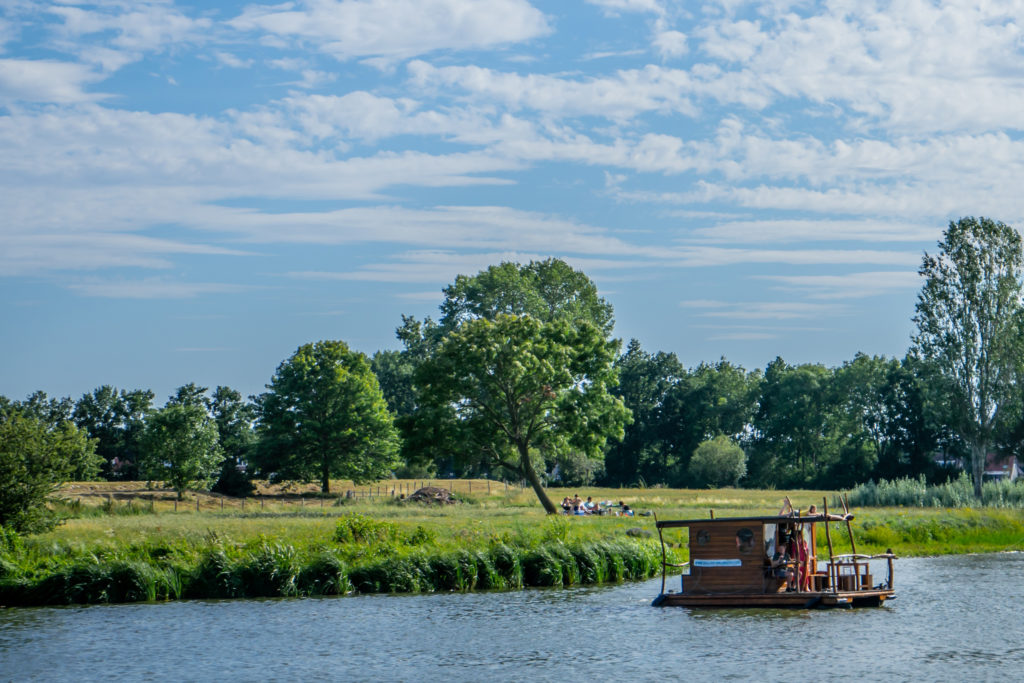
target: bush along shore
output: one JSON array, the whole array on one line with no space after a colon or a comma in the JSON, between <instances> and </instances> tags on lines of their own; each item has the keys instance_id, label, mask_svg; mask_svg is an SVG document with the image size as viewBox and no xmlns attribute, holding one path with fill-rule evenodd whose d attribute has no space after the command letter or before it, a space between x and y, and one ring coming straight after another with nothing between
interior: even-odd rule
<instances>
[{"instance_id":1,"label":"bush along shore","mask_svg":"<svg viewBox=\"0 0 1024 683\"><path fill-rule=\"evenodd\" d=\"M192 599L323 596L363 593L412 593L594 584L649 578L660 572L661 550L655 539L630 537L620 531L607 537L591 532L575 538L572 521L558 518L545 519L535 530L484 535L472 534L457 548L450 541L438 542L438 530L424 525L405 525L352 513L337 520L331 541L292 544L263 536L245 543L234 543L212 531L200 539L103 545L100 549L60 544L45 546L0 530L0 605L15 606L106 603Z\"/></svg>"}]
</instances>

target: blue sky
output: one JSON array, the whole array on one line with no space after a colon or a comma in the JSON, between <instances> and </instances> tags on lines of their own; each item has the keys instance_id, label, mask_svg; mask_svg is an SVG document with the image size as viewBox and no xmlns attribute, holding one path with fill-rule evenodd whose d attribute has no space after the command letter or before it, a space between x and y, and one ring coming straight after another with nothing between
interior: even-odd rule
<instances>
[{"instance_id":1,"label":"blue sky","mask_svg":"<svg viewBox=\"0 0 1024 683\"><path fill-rule=\"evenodd\" d=\"M150 1L56 2L6 0L0 8L0 315L0 393L18 399L36 389L76 397L102 384L156 390L159 403L181 383L227 384L247 394L260 391L278 364L304 342L338 338L367 353L398 346L393 334L402 314L435 315L446 283L495 263L559 256L587 273L616 308L616 336L639 339L648 350L675 351L688 366L724 357L753 369L775 358L838 365L858 352L902 356L908 345L920 260L952 218L978 214L1019 225L1024 183L1024 2L719 1L315 0L275 4Z\"/></svg>"}]
</instances>

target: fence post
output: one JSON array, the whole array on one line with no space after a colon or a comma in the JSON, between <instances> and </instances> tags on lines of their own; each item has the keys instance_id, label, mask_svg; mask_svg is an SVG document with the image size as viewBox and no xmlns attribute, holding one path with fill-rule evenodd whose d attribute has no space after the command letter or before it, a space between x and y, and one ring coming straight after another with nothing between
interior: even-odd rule
<instances>
[{"instance_id":1,"label":"fence post","mask_svg":"<svg viewBox=\"0 0 1024 683\"><path fill-rule=\"evenodd\" d=\"M472 492L472 479L468 480L468 491L471 495Z\"/></svg>"},{"instance_id":2,"label":"fence post","mask_svg":"<svg viewBox=\"0 0 1024 683\"><path fill-rule=\"evenodd\" d=\"M265 508L264 507L264 497L262 496L260 496L260 501L261 509Z\"/></svg>"},{"instance_id":3,"label":"fence post","mask_svg":"<svg viewBox=\"0 0 1024 683\"><path fill-rule=\"evenodd\" d=\"M175 496L174 503L174 512L177 512L177 499Z\"/></svg>"},{"instance_id":4,"label":"fence post","mask_svg":"<svg viewBox=\"0 0 1024 683\"><path fill-rule=\"evenodd\" d=\"M224 509L224 500L222 497L220 502L221 504L220 506L222 512Z\"/></svg>"},{"instance_id":5,"label":"fence post","mask_svg":"<svg viewBox=\"0 0 1024 683\"><path fill-rule=\"evenodd\" d=\"M491 493L491 481L488 477L487 483L488 487L488 495L492 494Z\"/></svg>"},{"instance_id":6,"label":"fence post","mask_svg":"<svg viewBox=\"0 0 1024 683\"><path fill-rule=\"evenodd\" d=\"M200 510L200 503L199 496L197 493L196 502L196 511L199 512Z\"/></svg>"}]
</instances>

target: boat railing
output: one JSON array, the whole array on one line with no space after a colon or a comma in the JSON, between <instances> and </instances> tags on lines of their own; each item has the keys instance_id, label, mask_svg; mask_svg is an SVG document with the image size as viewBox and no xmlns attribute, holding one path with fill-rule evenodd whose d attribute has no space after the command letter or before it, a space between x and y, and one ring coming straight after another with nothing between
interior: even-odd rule
<instances>
[{"instance_id":1,"label":"boat railing","mask_svg":"<svg viewBox=\"0 0 1024 683\"><path fill-rule=\"evenodd\" d=\"M870 571L870 561L883 559L887 561L887 575L885 583L886 588L891 590L893 585L893 561L897 556L890 551L873 555L855 553L832 555L828 563L829 583L832 591L854 591L871 589L873 580Z\"/></svg>"}]
</instances>

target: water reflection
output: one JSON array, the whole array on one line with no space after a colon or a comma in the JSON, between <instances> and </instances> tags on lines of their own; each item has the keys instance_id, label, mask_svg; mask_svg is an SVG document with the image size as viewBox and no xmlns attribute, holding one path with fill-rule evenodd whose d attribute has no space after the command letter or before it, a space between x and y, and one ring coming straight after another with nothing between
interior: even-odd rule
<instances>
[{"instance_id":1,"label":"water reflection","mask_svg":"<svg viewBox=\"0 0 1024 683\"><path fill-rule=\"evenodd\" d=\"M1024 568L1024 554L900 560L896 576L897 601L880 609L817 611L785 610L695 610L649 607L661 581L596 588L553 589L456 595L394 596L283 600L183 602L165 604L0 610L0 680L97 680L112 677L136 680L430 680L597 679L648 680L663 678L785 680L858 677L912 680L1016 679L1024 660L1024 626L1016 611Z\"/></svg>"}]
</instances>

